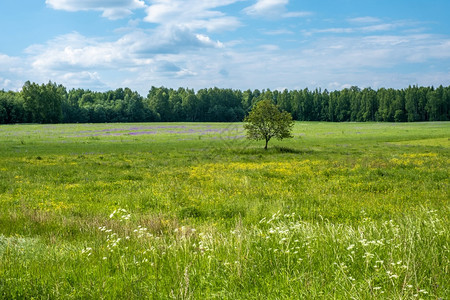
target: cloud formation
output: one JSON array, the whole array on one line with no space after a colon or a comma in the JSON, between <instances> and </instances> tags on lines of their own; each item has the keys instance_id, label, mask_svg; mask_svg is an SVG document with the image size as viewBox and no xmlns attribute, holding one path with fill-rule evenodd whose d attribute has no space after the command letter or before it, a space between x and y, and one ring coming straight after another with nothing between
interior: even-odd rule
<instances>
[{"instance_id":1,"label":"cloud formation","mask_svg":"<svg viewBox=\"0 0 450 300\"><path fill-rule=\"evenodd\" d=\"M25 50L32 58L32 66L36 69L48 70L99 69L115 69L119 68L139 66L148 62L148 59L160 54L175 54L189 50L194 50L198 48L220 48L224 46L220 43L212 40L207 36L200 34L193 34L186 30L176 28L165 31L148 32L143 30L139 31L135 31L124 35L116 41L104 41L92 38L88 38L76 32L60 36L44 44L31 46Z\"/></svg>"},{"instance_id":2,"label":"cloud formation","mask_svg":"<svg viewBox=\"0 0 450 300\"><path fill-rule=\"evenodd\" d=\"M103 11L102 16L111 19L118 19L123 18L131 14L133 10L137 9L141 9L146 7L145 2L141 0L46 0L46 4L50 7L56 10L62 10L74 12L79 11L87 11L91 10L98 11Z\"/></svg>"},{"instance_id":3,"label":"cloud formation","mask_svg":"<svg viewBox=\"0 0 450 300\"><path fill-rule=\"evenodd\" d=\"M450 36L434 33L415 21L396 20L355 14L343 19L324 18L317 13L303 12L299 4L285 0L255 0L251 1L233 0L108 0L46 0L47 6L59 10L78 12L87 11L100 11L104 17L112 19L124 17L140 10L132 17L119 22L109 23L126 27L110 28L102 37L100 33L90 34L83 26L80 30L54 36L48 40L39 41L19 53L0 54L0 88L17 89L27 80L39 82L55 81L70 87L79 87L104 90L127 86L144 94L151 85L161 85L175 87L184 86L197 89L211 86L228 87L244 89L321 87L331 89L338 89L351 85L379 87L388 86L400 88L405 84L431 85L435 82L450 82ZM291 18L306 18L298 21Z\"/></svg>"},{"instance_id":4,"label":"cloud formation","mask_svg":"<svg viewBox=\"0 0 450 300\"><path fill-rule=\"evenodd\" d=\"M244 9L244 12L248 15L256 17L277 18L277 17L288 18L303 17L311 15L311 12L299 11L287 11L286 7L289 3L289 0L257 0L256 3Z\"/></svg>"},{"instance_id":5,"label":"cloud formation","mask_svg":"<svg viewBox=\"0 0 450 300\"><path fill-rule=\"evenodd\" d=\"M177 1L179 0L153 0L146 10L147 14L143 21L164 25L172 25L176 24L179 27L189 28L191 30L205 29L209 32L212 32L226 30L233 30L241 26L241 23L237 17L227 15L219 10L217 8L232 4L241 0L225 0L221 1L213 0L209 1L197 0Z\"/></svg>"},{"instance_id":6,"label":"cloud formation","mask_svg":"<svg viewBox=\"0 0 450 300\"><path fill-rule=\"evenodd\" d=\"M249 15L262 16L269 16L277 14L280 14L284 12L286 8L285 7L289 2L289 0L258 0L256 3L251 6L250 6L243 10Z\"/></svg>"}]
</instances>

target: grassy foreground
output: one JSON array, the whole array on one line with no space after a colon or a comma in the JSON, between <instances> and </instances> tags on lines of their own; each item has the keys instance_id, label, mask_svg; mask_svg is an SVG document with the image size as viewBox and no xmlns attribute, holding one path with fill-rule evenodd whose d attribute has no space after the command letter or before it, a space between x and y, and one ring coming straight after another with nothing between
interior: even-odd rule
<instances>
[{"instance_id":1,"label":"grassy foreground","mask_svg":"<svg viewBox=\"0 0 450 300\"><path fill-rule=\"evenodd\" d=\"M263 142L249 142L243 138L242 124L169 123L149 124L21 125L0 126L0 298L13 299L102 299L264 299L450 299L450 222L449 218L450 122L405 124L367 123L296 123L292 140L270 142L268 151L263 150Z\"/></svg>"}]
</instances>

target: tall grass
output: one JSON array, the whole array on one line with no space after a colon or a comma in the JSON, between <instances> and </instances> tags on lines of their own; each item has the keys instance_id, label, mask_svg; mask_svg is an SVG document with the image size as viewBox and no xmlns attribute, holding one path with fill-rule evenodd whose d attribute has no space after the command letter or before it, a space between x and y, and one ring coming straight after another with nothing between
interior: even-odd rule
<instances>
[{"instance_id":1,"label":"tall grass","mask_svg":"<svg viewBox=\"0 0 450 300\"><path fill-rule=\"evenodd\" d=\"M243 140L241 125L217 124L127 124L34 126L0 126L0 298L13 299L46 298L74 298L233 299L328 298L383 299L445 299L449 297L450 233L448 192L449 164L448 123L400 124L343 124L297 123L292 140L269 144L269 151L264 151L259 143Z\"/></svg>"}]
</instances>

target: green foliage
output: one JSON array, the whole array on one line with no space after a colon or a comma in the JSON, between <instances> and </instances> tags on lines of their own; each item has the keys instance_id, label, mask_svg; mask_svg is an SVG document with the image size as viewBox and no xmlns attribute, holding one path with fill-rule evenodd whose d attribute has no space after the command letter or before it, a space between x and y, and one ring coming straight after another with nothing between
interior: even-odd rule
<instances>
[{"instance_id":1,"label":"green foliage","mask_svg":"<svg viewBox=\"0 0 450 300\"><path fill-rule=\"evenodd\" d=\"M292 117L289 113L284 111L282 112L269 100L262 100L256 104L244 120L244 127L247 132L247 138L254 140L265 140L265 150L267 150L268 143L272 137L280 140L293 137L291 132L294 124Z\"/></svg>"},{"instance_id":2,"label":"green foliage","mask_svg":"<svg viewBox=\"0 0 450 300\"><path fill-rule=\"evenodd\" d=\"M243 141L243 124L183 123L21 125L0 125L0 299L6 299L312 299L448 299L450 295L448 283L450 231L449 172L450 147L448 122L418 123L336 123L296 122L292 132L294 139L282 140L265 152L256 142Z\"/></svg>"},{"instance_id":3,"label":"green foliage","mask_svg":"<svg viewBox=\"0 0 450 300\"><path fill-rule=\"evenodd\" d=\"M180 88L176 90L164 87L152 87L145 98L128 88L120 88L113 91L101 92L79 89L73 89L67 92L64 87L50 82L45 85L26 82L22 92L8 92L0 91L0 124L36 122L43 123L153 122L158 121L170 122L174 121L191 122L199 121L208 122L241 122L256 103L262 100L269 100L292 115L294 120L304 121L359 122L381 121L388 122L443 121L450 120L450 87L425 87L411 86L403 90L385 89L374 90L370 88L361 89L353 87L331 92L318 89L311 91L307 89L290 91L250 90L245 91L214 88L195 90Z\"/></svg>"},{"instance_id":4,"label":"green foliage","mask_svg":"<svg viewBox=\"0 0 450 300\"><path fill-rule=\"evenodd\" d=\"M21 93L25 102L24 103L24 109L30 113L32 117L31 121L35 123L60 123L62 120L62 104L64 100L66 91L64 87L55 83L49 82L48 84L39 86L38 84L27 81L24 85Z\"/></svg>"}]
</instances>

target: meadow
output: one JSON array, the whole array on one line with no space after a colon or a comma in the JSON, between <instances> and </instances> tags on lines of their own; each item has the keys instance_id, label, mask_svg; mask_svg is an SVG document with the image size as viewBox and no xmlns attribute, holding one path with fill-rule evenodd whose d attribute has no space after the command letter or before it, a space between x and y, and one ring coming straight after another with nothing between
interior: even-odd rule
<instances>
[{"instance_id":1,"label":"meadow","mask_svg":"<svg viewBox=\"0 0 450 300\"><path fill-rule=\"evenodd\" d=\"M296 122L294 129L294 139L279 141L271 140L267 151L263 150L264 142L247 141L241 123L179 123L8 125L0 126L0 299L344 299L450 299L450 207L449 202L450 122L404 123L338 123Z\"/></svg>"}]
</instances>

